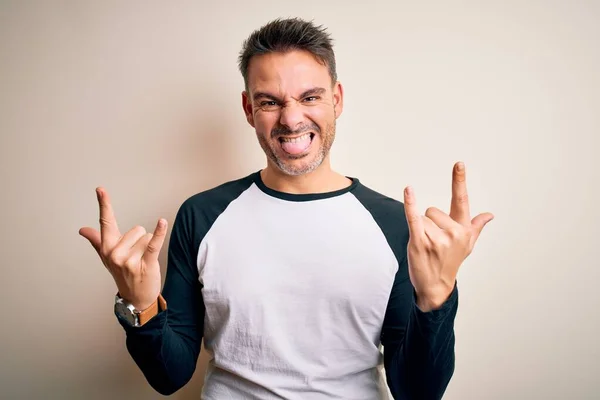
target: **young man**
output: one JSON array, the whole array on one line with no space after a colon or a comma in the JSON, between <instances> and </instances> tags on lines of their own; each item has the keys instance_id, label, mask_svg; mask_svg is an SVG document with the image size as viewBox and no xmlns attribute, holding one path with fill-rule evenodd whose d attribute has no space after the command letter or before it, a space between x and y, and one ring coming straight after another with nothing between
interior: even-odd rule
<instances>
[{"instance_id":1,"label":"young man","mask_svg":"<svg viewBox=\"0 0 600 400\"><path fill-rule=\"evenodd\" d=\"M414 195L408 187L402 204L330 169L329 152L336 134L336 120L343 110L343 89L336 76L335 60L329 35L322 28L298 19L275 20L252 33L244 44L239 60L246 87L242 95L243 110L267 158L267 168L193 196L182 203L175 219L169 243L167 271L162 295L158 256L168 228L162 218L152 235L138 226L121 236L105 189L98 188L101 232L85 227L79 232L90 241L115 279L118 290L115 312L126 333L127 349L151 385L162 394L171 394L186 384L194 372L202 341L211 356L202 393L202 399L377 399L380 395L378 367L383 363L391 393L397 399L441 399L454 371L454 323L458 299L456 277L459 266L471 251L484 225L494 217L488 213L470 219L463 164L455 164L450 215L431 207L423 217L417 212Z\"/></svg>"}]
</instances>

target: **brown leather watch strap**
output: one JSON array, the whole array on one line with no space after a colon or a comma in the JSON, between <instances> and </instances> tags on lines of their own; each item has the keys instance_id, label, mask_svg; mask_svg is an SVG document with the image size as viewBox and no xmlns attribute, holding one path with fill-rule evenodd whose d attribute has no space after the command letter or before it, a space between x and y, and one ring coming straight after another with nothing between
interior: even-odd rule
<instances>
[{"instance_id":1,"label":"brown leather watch strap","mask_svg":"<svg viewBox=\"0 0 600 400\"><path fill-rule=\"evenodd\" d=\"M139 321L139 325L142 326L150 320L160 312L167 309L167 305L166 301L162 295L163 294L159 294L158 298L154 303L144 310L138 314Z\"/></svg>"}]
</instances>

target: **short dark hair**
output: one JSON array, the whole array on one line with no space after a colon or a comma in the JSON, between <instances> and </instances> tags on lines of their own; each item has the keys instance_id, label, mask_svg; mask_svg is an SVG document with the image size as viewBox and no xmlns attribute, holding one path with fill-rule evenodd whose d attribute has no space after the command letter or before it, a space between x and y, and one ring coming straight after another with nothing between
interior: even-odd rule
<instances>
[{"instance_id":1,"label":"short dark hair","mask_svg":"<svg viewBox=\"0 0 600 400\"><path fill-rule=\"evenodd\" d=\"M279 18L269 22L253 32L244 42L238 60L239 69L244 79L246 89L248 89L248 67L252 56L275 52L283 53L294 50L304 50L309 52L323 65L327 66L332 80L332 86L337 80L336 65L332 38L322 25L315 26L312 21L306 21L299 18L289 18L283 19Z\"/></svg>"}]
</instances>

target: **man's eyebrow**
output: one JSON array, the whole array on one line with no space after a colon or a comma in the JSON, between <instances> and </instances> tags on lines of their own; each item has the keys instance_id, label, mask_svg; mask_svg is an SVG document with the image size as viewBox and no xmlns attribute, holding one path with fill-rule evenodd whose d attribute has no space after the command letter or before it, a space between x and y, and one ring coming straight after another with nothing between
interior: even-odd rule
<instances>
[{"instance_id":1,"label":"man's eyebrow","mask_svg":"<svg viewBox=\"0 0 600 400\"><path fill-rule=\"evenodd\" d=\"M326 92L326 89L321 87L316 87L308 90L307 90L300 95L300 98L309 97L307 96L316 95L320 95Z\"/></svg>"},{"instance_id":2,"label":"man's eyebrow","mask_svg":"<svg viewBox=\"0 0 600 400\"><path fill-rule=\"evenodd\" d=\"M267 98L273 100L280 101L280 99L274 95L271 94L266 92L257 92L253 94L253 99L256 100L260 98Z\"/></svg>"},{"instance_id":3,"label":"man's eyebrow","mask_svg":"<svg viewBox=\"0 0 600 400\"><path fill-rule=\"evenodd\" d=\"M314 87L303 92L299 97L301 99L313 95L320 95L326 92L326 89L321 87ZM261 98L265 98L273 100L278 102L282 102L280 98L272 94L265 92L260 91L253 94L253 100L257 100Z\"/></svg>"}]
</instances>

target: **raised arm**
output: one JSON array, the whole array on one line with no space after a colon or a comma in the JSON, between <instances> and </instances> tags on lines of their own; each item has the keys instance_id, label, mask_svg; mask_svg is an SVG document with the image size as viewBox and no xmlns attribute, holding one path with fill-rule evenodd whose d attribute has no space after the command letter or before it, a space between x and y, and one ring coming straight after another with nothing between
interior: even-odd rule
<instances>
[{"instance_id":1,"label":"raised arm","mask_svg":"<svg viewBox=\"0 0 600 400\"><path fill-rule=\"evenodd\" d=\"M160 307L155 315L146 315L143 321L135 325L115 309L118 320L125 330L127 349L151 386L160 393L166 395L173 393L186 384L193 374L200 350L203 328L204 308L195 260L197 255L189 208L181 207L177 214L170 239L166 277L162 295L166 301L166 308ZM123 235L120 234L108 194L104 189L98 188L97 193L100 209L100 232L88 227L82 228L79 233L89 240L98 253L103 263L115 280L119 296L138 311L154 310L160 294L161 279L158 255L166 237L167 224L164 219L159 220L154 233L148 233L140 226L135 227Z\"/></svg>"}]
</instances>

